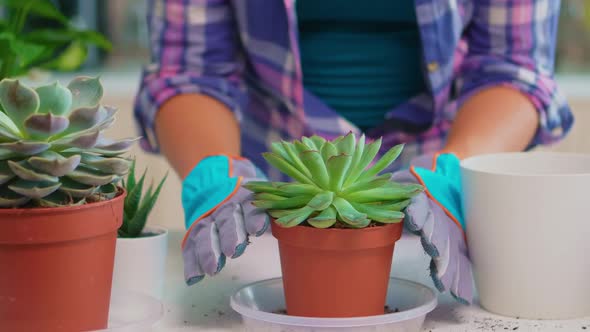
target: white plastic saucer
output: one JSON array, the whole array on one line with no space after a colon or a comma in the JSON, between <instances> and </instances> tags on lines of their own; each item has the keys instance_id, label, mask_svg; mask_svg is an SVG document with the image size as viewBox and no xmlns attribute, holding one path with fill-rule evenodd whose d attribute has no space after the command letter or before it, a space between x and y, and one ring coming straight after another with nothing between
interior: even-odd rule
<instances>
[{"instance_id":1,"label":"white plastic saucer","mask_svg":"<svg viewBox=\"0 0 590 332\"><path fill-rule=\"evenodd\" d=\"M375 316L347 318L321 318L299 317L273 313L285 309L282 279L276 278L250 284L237 291L231 298L231 307L241 315L245 326L245 331L263 331L272 332L277 331L302 332L319 331L323 332L340 331L350 332L371 331L402 331L407 332L420 331L426 315L436 307L437 303L436 293L428 287L418 283L402 279L390 278L386 303L390 308L399 310L398 312Z\"/></svg>"},{"instance_id":2,"label":"white plastic saucer","mask_svg":"<svg viewBox=\"0 0 590 332\"><path fill-rule=\"evenodd\" d=\"M137 292L125 290L112 290L109 314L108 328L100 331L127 332L141 332L150 331L155 324L162 318L164 311L163 304L154 297Z\"/></svg>"}]
</instances>

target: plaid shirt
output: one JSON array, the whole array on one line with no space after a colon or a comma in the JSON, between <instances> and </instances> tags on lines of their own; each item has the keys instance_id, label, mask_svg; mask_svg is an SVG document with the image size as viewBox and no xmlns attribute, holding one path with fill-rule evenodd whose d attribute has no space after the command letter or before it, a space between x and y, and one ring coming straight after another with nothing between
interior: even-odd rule
<instances>
[{"instance_id":1,"label":"plaid shirt","mask_svg":"<svg viewBox=\"0 0 590 332\"><path fill-rule=\"evenodd\" d=\"M304 135L317 134L330 138L358 129L303 88L294 0L152 0L148 17L152 49L152 63L145 68L136 102L135 116L143 135L142 148L158 153L157 139L153 129L156 112L165 101L178 94L197 93L208 95L222 102L232 110L241 124L243 155L268 172L271 178L276 178L261 157L261 152L268 150L270 143L279 139L293 139ZM402 142L407 144L400 162L404 164L415 155L435 151L441 148L457 111L466 98L484 88L497 85L511 86L527 95L538 111L540 122L531 146L552 143L562 138L572 127L573 117L553 78L555 46L560 0L414 0L423 48L423 71L429 90L388 112L382 124L366 133L371 138L383 136L385 148ZM415 118L428 119L429 129L415 131L400 129L398 118L409 113Z\"/></svg>"}]
</instances>

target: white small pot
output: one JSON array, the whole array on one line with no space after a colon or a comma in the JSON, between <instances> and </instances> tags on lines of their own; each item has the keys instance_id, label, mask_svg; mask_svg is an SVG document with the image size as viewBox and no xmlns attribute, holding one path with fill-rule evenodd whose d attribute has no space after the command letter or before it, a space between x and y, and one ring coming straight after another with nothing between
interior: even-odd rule
<instances>
[{"instance_id":1,"label":"white small pot","mask_svg":"<svg viewBox=\"0 0 590 332\"><path fill-rule=\"evenodd\" d=\"M489 311L508 316L535 319L565 319L590 316L590 264L586 256L590 251L590 203L588 191L590 187L590 155L533 152L487 155L465 159L461 165L461 172L468 245L481 305Z\"/></svg>"},{"instance_id":2,"label":"white small pot","mask_svg":"<svg viewBox=\"0 0 590 332\"><path fill-rule=\"evenodd\" d=\"M136 291L152 296L160 300L162 299L165 279L166 269L167 246L168 232L166 229L158 227L146 227L142 234L154 234L137 238L117 238L115 261L113 280L113 289L118 289Z\"/></svg>"}]
</instances>

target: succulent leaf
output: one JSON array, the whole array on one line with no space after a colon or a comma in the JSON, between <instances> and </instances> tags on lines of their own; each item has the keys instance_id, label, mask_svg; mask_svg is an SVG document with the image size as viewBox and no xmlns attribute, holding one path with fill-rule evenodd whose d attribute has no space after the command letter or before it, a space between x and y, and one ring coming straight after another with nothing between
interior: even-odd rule
<instances>
[{"instance_id":1,"label":"succulent leaf","mask_svg":"<svg viewBox=\"0 0 590 332\"><path fill-rule=\"evenodd\" d=\"M392 211L387 209L381 208L376 205L370 205L359 203L352 203L353 207L360 212L366 214L369 219L383 223L394 223L401 222L404 217L404 213L397 211Z\"/></svg>"},{"instance_id":2,"label":"succulent leaf","mask_svg":"<svg viewBox=\"0 0 590 332\"><path fill-rule=\"evenodd\" d=\"M320 150L322 146L326 143L326 139L325 139L322 137L315 135L311 137L310 136L311 141L315 144L316 150Z\"/></svg>"},{"instance_id":3,"label":"succulent leaf","mask_svg":"<svg viewBox=\"0 0 590 332\"><path fill-rule=\"evenodd\" d=\"M70 112L72 104L72 95L71 91L57 82L36 88L35 90L39 96L40 104L37 113L44 114L50 113L59 116L67 115Z\"/></svg>"},{"instance_id":4,"label":"succulent leaf","mask_svg":"<svg viewBox=\"0 0 590 332\"><path fill-rule=\"evenodd\" d=\"M59 181L63 184L59 189L59 190L75 198L82 198L90 196L97 192L97 186L89 186L75 181L66 177L65 177Z\"/></svg>"},{"instance_id":5,"label":"succulent leaf","mask_svg":"<svg viewBox=\"0 0 590 332\"><path fill-rule=\"evenodd\" d=\"M298 158L298 154L296 150L292 145L287 143L283 143L283 145L284 149L289 157L289 159L295 168L308 177L311 177L311 173L303 162Z\"/></svg>"},{"instance_id":6,"label":"succulent leaf","mask_svg":"<svg viewBox=\"0 0 590 332\"><path fill-rule=\"evenodd\" d=\"M27 203L30 199L30 198L19 194L5 187L0 187L0 208L11 208L20 206Z\"/></svg>"},{"instance_id":7,"label":"succulent leaf","mask_svg":"<svg viewBox=\"0 0 590 332\"><path fill-rule=\"evenodd\" d=\"M360 228L365 227L371 222L367 219L367 215L362 213L358 211L346 200L337 196L333 201L333 205L342 221L350 225L351 226Z\"/></svg>"},{"instance_id":8,"label":"succulent leaf","mask_svg":"<svg viewBox=\"0 0 590 332\"><path fill-rule=\"evenodd\" d=\"M42 198L37 199L39 206L44 207L50 207L73 206L84 205L87 201L83 198L79 199L80 198L75 198L68 194L64 192L58 190Z\"/></svg>"},{"instance_id":9,"label":"succulent leaf","mask_svg":"<svg viewBox=\"0 0 590 332\"><path fill-rule=\"evenodd\" d=\"M0 149L7 150L14 153L27 156L38 154L49 149L51 145L47 143L43 142L19 141L15 142L5 143L0 143ZM9 159L6 157L2 159Z\"/></svg>"},{"instance_id":10,"label":"succulent leaf","mask_svg":"<svg viewBox=\"0 0 590 332\"><path fill-rule=\"evenodd\" d=\"M296 226L300 224L304 221L315 211L312 207L304 206L280 218L275 221L284 227L292 227Z\"/></svg>"},{"instance_id":11,"label":"succulent leaf","mask_svg":"<svg viewBox=\"0 0 590 332\"><path fill-rule=\"evenodd\" d=\"M7 161L1 161L0 164L0 185L2 185L14 178L16 175L12 171L8 165Z\"/></svg>"},{"instance_id":12,"label":"succulent leaf","mask_svg":"<svg viewBox=\"0 0 590 332\"><path fill-rule=\"evenodd\" d=\"M49 195L57 190L61 185L61 183L50 182L34 181L18 180L13 183L8 185L8 188L16 193L17 193L32 199L39 199Z\"/></svg>"},{"instance_id":13,"label":"succulent leaf","mask_svg":"<svg viewBox=\"0 0 590 332\"><path fill-rule=\"evenodd\" d=\"M313 178L316 184L321 188L328 189L330 182L328 171L320 153L315 150L311 150L300 153L300 157L301 161L305 164L306 168L313 174Z\"/></svg>"},{"instance_id":14,"label":"succulent leaf","mask_svg":"<svg viewBox=\"0 0 590 332\"><path fill-rule=\"evenodd\" d=\"M21 162L15 162L9 159L7 162L10 169L18 178L29 181L38 182L50 182L54 183L58 181L58 178L54 176L36 171L34 168L25 161Z\"/></svg>"},{"instance_id":15,"label":"succulent leaf","mask_svg":"<svg viewBox=\"0 0 590 332\"><path fill-rule=\"evenodd\" d=\"M312 196L322 191L316 186L307 184L295 183L286 183L279 186L278 185L278 189L282 191L282 194L288 197L299 196L303 195L306 196Z\"/></svg>"},{"instance_id":16,"label":"succulent leaf","mask_svg":"<svg viewBox=\"0 0 590 332\"><path fill-rule=\"evenodd\" d=\"M21 133L19 128L7 114L1 111L0 112L0 130L1 130L0 134L4 136L6 136L11 139L18 139L22 137L22 133Z\"/></svg>"},{"instance_id":17,"label":"succulent leaf","mask_svg":"<svg viewBox=\"0 0 590 332\"><path fill-rule=\"evenodd\" d=\"M330 206L324 210L320 213L314 217L312 217L307 220L310 225L317 228L328 228L333 226L337 221L337 212L334 206Z\"/></svg>"},{"instance_id":18,"label":"succulent leaf","mask_svg":"<svg viewBox=\"0 0 590 332\"><path fill-rule=\"evenodd\" d=\"M337 149L333 143L328 141L322 148L320 152L324 161L325 162L326 162L332 157L337 155L338 154L338 150Z\"/></svg>"},{"instance_id":19,"label":"succulent leaf","mask_svg":"<svg viewBox=\"0 0 590 332\"><path fill-rule=\"evenodd\" d=\"M118 175L105 173L83 166L79 166L77 169L69 173L67 176L73 180L90 186L100 186L112 183L119 179Z\"/></svg>"},{"instance_id":20,"label":"succulent leaf","mask_svg":"<svg viewBox=\"0 0 590 332\"><path fill-rule=\"evenodd\" d=\"M40 103L38 94L32 89L21 84L18 80L6 79L0 81L0 104L6 113L19 128L21 128L23 123L27 117L36 112L39 107L39 103Z\"/></svg>"},{"instance_id":21,"label":"succulent leaf","mask_svg":"<svg viewBox=\"0 0 590 332\"><path fill-rule=\"evenodd\" d=\"M253 205L260 208L265 209L273 209L277 210L299 208L307 205L309 201L310 201L312 197L306 196L298 196L300 197L295 197L278 200L257 200L253 201Z\"/></svg>"},{"instance_id":22,"label":"succulent leaf","mask_svg":"<svg viewBox=\"0 0 590 332\"><path fill-rule=\"evenodd\" d=\"M365 136L363 133L359 139L353 155L352 160L349 171L344 183L344 188L349 186L355 181L351 179L355 176L359 177L356 173L359 164L363 155L365 147Z\"/></svg>"},{"instance_id":23,"label":"succulent leaf","mask_svg":"<svg viewBox=\"0 0 590 332\"><path fill-rule=\"evenodd\" d=\"M302 183L313 184L313 181L290 164L277 154L266 152L268 153L263 153L263 156L267 162L275 167L287 175L298 181Z\"/></svg>"},{"instance_id":24,"label":"succulent leaf","mask_svg":"<svg viewBox=\"0 0 590 332\"><path fill-rule=\"evenodd\" d=\"M67 158L53 151L46 151L31 157L27 161L35 169L56 177L61 177L71 172L77 168L81 161L80 155L73 155Z\"/></svg>"},{"instance_id":25,"label":"succulent leaf","mask_svg":"<svg viewBox=\"0 0 590 332\"><path fill-rule=\"evenodd\" d=\"M345 196L347 199L359 203L369 203L373 201L379 201L402 200L412 198L423 190L422 186L414 184L389 184L391 185L368 190L355 192Z\"/></svg>"},{"instance_id":26,"label":"succulent leaf","mask_svg":"<svg viewBox=\"0 0 590 332\"><path fill-rule=\"evenodd\" d=\"M72 96L72 108L75 109L82 107L92 107L98 105L103 95L103 88L100 82L98 77L78 77L68 84L68 88L71 92Z\"/></svg>"},{"instance_id":27,"label":"succulent leaf","mask_svg":"<svg viewBox=\"0 0 590 332\"><path fill-rule=\"evenodd\" d=\"M105 173L112 173L118 175L123 175L127 174L131 166L131 161L127 159L115 157L103 157L95 155L87 154L82 154L82 162L86 165Z\"/></svg>"},{"instance_id":28,"label":"succulent leaf","mask_svg":"<svg viewBox=\"0 0 590 332\"><path fill-rule=\"evenodd\" d=\"M405 145L401 144L394 147L384 154L374 165L364 172L360 178L361 180L370 178L375 176L388 167L396 160L401 153Z\"/></svg>"},{"instance_id":29,"label":"succulent leaf","mask_svg":"<svg viewBox=\"0 0 590 332\"><path fill-rule=\"evenodd\" d=\"M301 141L308 149L309 150L317 150L321 147L318 147L312 139L307 137L303 137L302 136Z\"/></svg>"},{"instance_id":30,"label":"succulent leaf","mask_svg":"<svg viewBox=\"0 0 590 332\"><path fill-rule=\"evenodd\" d=\"M330 191L325 191L318 194L311 199L307 205L308 206L316 211L319 211L327 209L332 203L334 198L334 193Z\"/></svg>"},{"instance_id":31,"label":"succulent leaf","mask_svg":"<svg viewBox=\"0 0 590 332\"><path fill-rule=\"evenodd\" d=\"M340 155L334 156L328 159L327 164L327 168L330 175L329 184L330 189L334 191L340 191L352 160L352 158L350 155L342 154Z\"/></svg>"},{"instance_id":32,"label":"succulent leaf","mask_svg":"<svg viewBox=\"0 0 590 332\"><path fill-rule=\"evenodd\" d=\"M25 120L24 125L25 128L33 137L38 138L45 139L50 136L58 134L64 131L69 125L69 121L66 117L54 115L51 113L47 113L45 114L34 114L30 116Z\"/></svg>"}]
</instances>

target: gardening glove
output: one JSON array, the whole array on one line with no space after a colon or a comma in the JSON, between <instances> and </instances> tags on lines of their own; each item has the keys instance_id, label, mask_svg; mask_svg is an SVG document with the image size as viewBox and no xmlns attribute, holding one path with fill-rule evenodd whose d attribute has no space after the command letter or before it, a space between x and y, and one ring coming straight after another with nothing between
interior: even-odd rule
<instances>
[{"instance_id":1,"label":"gardening glove","mask_svg":"<svg viewBox=\"0 0 590 332\"><path fill-rule=\"evenodd\" d=\"M249 242L248 239L250 235L259 236L265 232L269 224L269 219L267 214L251 205L253 194L241 186L250 181L265 181L265 177L256 166L246 159L221 155L215 155L204 159L197 165L183 181L182 202L185 214L185 223L187 230L182 246L186 284L191 285L203 279L206 274L211 276L219 272L224 267L227 257L236 258L242 255Z\"/></svg>"},{"instance_id":2,"label":"gardening glove","mask_svg":"<svg viewBox=\"0 0 590 332\"><path fill-rule=\"evenodd\" d=\"M442 292L449 290L453 297L463 304L471 304L473 297L473 283L471 263L469 259L466 243L465 228L461 199L462 192L460 180L460 162L456 155L448 153L422 156L415 159L409 169L400 171L394 174L392 180L400 182L420 183L425 187L425 191L413 198L406 210L405 226L408 230L420 236L424 250L432 259L430 265L431 276L437 289Z\"/></svg>"}]
</instances>

